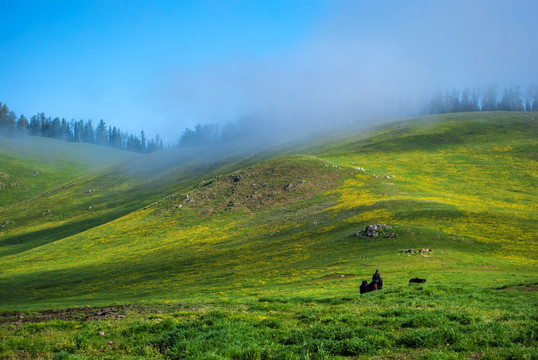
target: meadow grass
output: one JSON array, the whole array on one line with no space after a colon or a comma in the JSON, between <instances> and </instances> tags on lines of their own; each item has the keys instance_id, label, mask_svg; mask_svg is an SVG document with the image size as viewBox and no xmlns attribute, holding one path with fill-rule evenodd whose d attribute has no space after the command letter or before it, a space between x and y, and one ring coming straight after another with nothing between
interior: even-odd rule
<instances>
[{"instance_id":1,"label":"meadow grass","mask_svg":"<svg viewBox=\"0 0 538 360\"><path fill-rule=\"evenodd\" d=\"M67 143L48 138L32 137L9 138L0 136L0 211L25 199L29 199L57 189L73 179L90 173L98 169L123 162L139 155L128 152L84 143Z\"/></svg>"},{"instance_id":2,"label":"meadow grass","mask_svg":"<svg viewBox=\"0 0 538 360\"><path fill-rule=\"evenodd\" d=\"M0 347L0 356L7 358L84 359L122 358L129 359L198 359L205 358L228 359L318 359L322 358L451 359L481 358L486 359L534 359L538 354L536 348L537 319L536 302L530 302L525 288L503 289L483 289L464 286L422 284L413 286L392 286L385 290L362 295L322 297L316 296L265 296L241 302L191 302L173 301L152 303L135 307L123 307L108 312L105 316L84 321L60 315L40 321L40 313L30 310L19 320L20 314L5 315L0 330L3 341ZM102 309L79 308L80 313L99 314Z\"/></svg>"},{"instance_id":3,"label":"meadow grass","mask_svg":"<svg viewBox=\"0 0 538 360\"><path fill-rule=\"evenodd\" d=\"M329 142L319 141L285 156L263 156L196 163L179 153L157 162L156 154L69 180L62 191L16 204L0 212L14 221L0 236L0 306L3 313L1 358L196 358L275 359L347 358L536 359L537 296L536 251L537 180L536 114L482 113L410 119L363 134L343 137ZM110 317L83 320L66 317L46 320L39 317L40 310L135 304L122 318ZM398 237L363 238L353 235L373 223L387 223ZM379 268L385 282L384 290L359 296L358 286ZM400 250L430 248L433 254L405 254ZM427 284L410 286L407 281L413 277L427 278ZM28 322L13 315L23 311Z\"/></svg>"}]
</instances>

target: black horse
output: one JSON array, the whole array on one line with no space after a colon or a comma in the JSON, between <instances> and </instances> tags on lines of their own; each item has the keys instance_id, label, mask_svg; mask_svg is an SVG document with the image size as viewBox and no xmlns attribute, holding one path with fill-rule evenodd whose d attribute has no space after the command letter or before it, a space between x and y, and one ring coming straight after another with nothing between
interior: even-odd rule
<instances>
[{"instance_id":1,"label":"black horse","mask_svg":"<svg viewBox=\"0 0 538 360\"><path fill-rule=\"evenodd\" d=\"M361 285L360 286L360 294L361 294L377 290L379 290L383 287L373 282L373 281L369 283L365 280L363 280Z\"/></svg>"},{"instance_id":2,"label":"black horse","mask_svg":"<svg viewBox=\"0 0 538 360\"><path fill-rule=\"evenodd\" d=\"M409 284L414 283L426 283L426 279L417 278L413 278L409 280Z\"/></svg>"}]
</instances>

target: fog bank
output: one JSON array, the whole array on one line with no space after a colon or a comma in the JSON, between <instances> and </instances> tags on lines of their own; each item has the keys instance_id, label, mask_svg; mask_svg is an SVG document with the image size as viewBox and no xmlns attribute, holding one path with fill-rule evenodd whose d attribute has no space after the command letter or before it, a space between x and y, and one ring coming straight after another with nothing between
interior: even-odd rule
<instances>
[{"instance_id":1,"label":"fog bank","mask_svg":"<svg viewBox=\"0 0 538 360\"><path fill-rule=\"evenodd\" d=\"M350 122L369 122L400 115L404 107L412 108L436 90L470 87L486 87L491 84L527 86L538 81L538 43L535 39L538 29L534 18L538 5L529 1L415 1L411 2L381 1L376 2L352 1L333 3L331 14L301 46L255 61L232 56L224 62L200 65L196 70L173 69L162 83L160 98L165 105L185 120L201 122L227 120L249 113L263 112L272 114L276 125L283 124L291 131L308 131Z\"/></svg>"}]
</instances>

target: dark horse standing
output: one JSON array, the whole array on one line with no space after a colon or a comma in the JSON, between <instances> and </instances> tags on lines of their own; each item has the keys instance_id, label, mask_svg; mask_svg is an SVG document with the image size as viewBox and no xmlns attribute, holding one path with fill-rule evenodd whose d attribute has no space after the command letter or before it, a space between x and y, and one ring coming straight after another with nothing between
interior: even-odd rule
<instances>
[{"instance_id":1,"label":"dark horse standing","mask_svg":"<svg viewBox=\"0 0 538 360\"><path fill-rule=\"evenodd\" d=\"M363 280L361 285L360 286L360 294L361 294L377 290L376 285L375 283L371 282L369 283L365 280Z\"/></svg>"},{"instance_id":2,"label":"dark horse standing","mask_svg":"<svg viewBox=\"0 0 538 360\"><path fill-rule=\"evenodd\" d=\"M367 282L366 280L362 281L362 283L360 287L360 294L373 291L382 289L383 283L382 278L381 278L378 270L377 269L375 273L372 277L372 282L368 283Z\"/></svg>"}]
</instances>

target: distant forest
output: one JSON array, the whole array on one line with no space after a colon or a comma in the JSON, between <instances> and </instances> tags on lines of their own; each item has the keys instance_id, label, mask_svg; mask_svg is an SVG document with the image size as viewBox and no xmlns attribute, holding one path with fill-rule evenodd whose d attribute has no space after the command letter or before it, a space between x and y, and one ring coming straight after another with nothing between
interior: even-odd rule
<instances>
[{"instance_id":1,"label":"distant forest","mask_svg":"<svg viewBox=\"0 0 538 360\"><path fill-rule=\"evenodd\" d=\"M143 153L147 153L165 149L161 138L157 135L152 139L146 138L144 130L137 136L123 131L115 126L109 126L101 119L95 128L91 120L68 121L65 119L47 117L44 113L39 113L33 116L29 120L23 115L18 116L4 104L0 103L0 135L9 136L11 137L28 135L52 138L72 142L83 142L112 147L119 149Z\"/></svg>"},{"instance_id":2,"label":"distant forest","mask_svg":"<svg viewBox=\"0 0 538 360\"><path fill-rule=\"evenodd\" d=\"M445 92L438 91L426 102L426 106L420 111L419 115L423 115L458 112L489 111L538 111L538 87L533 85L530 86L523 92L519 86L513 87L506 87L500 97L496 86L492 85L485 89L472 89L466 88L462 91L455 89L449 92L447 89Z\"/></svg>"},{"instance_id":3,"label":"distant forest","mask_svg":"<svg viewBox=\"0 0 538 360\"><path fill-rule=\"evenodd\" d=\"M67 121L65 119L46 117L44 113L39 113L28 120L24 115L17 116L14 112L9 110L6 104L0 103L0 135L9 136L15 136L26 135L48 137L73 142L83 142L112 147L119 149L143 153L158 151L164 149L163 140L157 135L152 139L146 138L144 131L137 135L129 134L114 126L108 125L101 119L95 128L91 120ZM486 89L471 89L438 91L425 101L418 109L401 111L400 116L426 115L448 113L486 111L538 111L538 87L533 85L522 91L520 87L505 87L503 93L499 93L496 86L490 86ZM230 121L222 125L215 123L199 124L192 128L185 128L175 147L193 147L211 145L230 142L262 133L270 129L270 121L259 115L248 115L234 121ZM402 109L408 107L404 103Z\"/></svg>"},{"instance_id":4,"label":"distant forest","mask_svg":"<svg viewBox=\"0 0 538 360\"><path fill-rule=\"evenodd\" d=\"M462 90L454 89L450 91L437 91L429 99L422 101L420 106L414 108L409 104L402 104L398 116L402 117L448 113L487 111L538 111L538 87L533 85L528 87L525 92L520 91L520 87L506 87L500 97L496 86L492 85L485 89L472 89L466 88ZM228 122L223 126L213 123L203 125L199 124L192 129L186 127L178 142L178 147L202 146L211 144L224 143L257 134L271 129L269 122L260 116L252 115L243 117L234 122Z\"/></svg>"}]
</instances>

